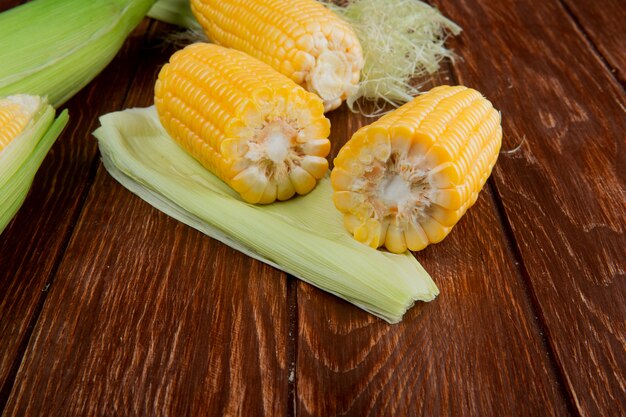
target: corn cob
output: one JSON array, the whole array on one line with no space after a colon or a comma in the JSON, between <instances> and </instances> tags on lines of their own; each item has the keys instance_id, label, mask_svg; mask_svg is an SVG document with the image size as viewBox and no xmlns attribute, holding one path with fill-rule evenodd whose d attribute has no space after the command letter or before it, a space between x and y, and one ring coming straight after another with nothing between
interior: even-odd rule
<instances>
[{"instance_id":1,"label":"corn cob","mask_svg":"<svg viewBox=\"0 0 626 417\"><path fill-rule=\"evenodd\" d=\"M191 4L193 12L212 42L243 51L268 64L300 85L317 94L324 100L325 112L338 107L341 103L356 87L364 61L360 43L351 27L323 5L314 0L192 0Z\"/></svg>"},{"instance_id":2,"label":"corn cob","mask_svg":"<svg viewBox=\"0 0 626 417\"><path fill-rule=\"evenodd\" d=\"M441 241L475 201L479 192L490 174L499 152L502 136L499 112L477 91L461 86L440 86L420 96L370 125L359 129L340 151L334 163L331 179L334 190L333 198L336 207L344 213L344 224L356 239L373 247L385 246L391 252L400 253L406 250L421 250L429 244Z\"/></svg>"},{"instance_id":3,"label":"corn cob","mask_svg":"<svg viewBox=\"0 0 626 417\"><path fill-rule=\"evenodd\" d=\"M265 204L291 198L295 193L305 194L312 190L328 168L326 157L330 149L330 122L324 117L322 101L267 65L241 52L210 44L197 43L175 53L161 71L155 87L155 103L162 124L174 139L203 165L233 188L248 202Z\"/></svg>"}]
</instances>

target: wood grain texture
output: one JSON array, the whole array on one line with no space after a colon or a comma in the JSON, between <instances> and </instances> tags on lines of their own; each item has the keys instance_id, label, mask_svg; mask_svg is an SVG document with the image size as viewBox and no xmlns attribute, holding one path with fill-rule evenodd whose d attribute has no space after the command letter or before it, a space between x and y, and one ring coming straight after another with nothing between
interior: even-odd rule
<instances>
[{"instance_id":1,"label":"wood grain texture","mask_svg":"<svg viewBox=\"0 0 626 417\"><path fill-rule=\"evenodd\" d=\"M289 385L287 283L284 274L233 250L160 213L119 185L100 166L94 183L34 332L5 411L5 416L45 415L50 416L83 415L208 416L274 416L286 414ZM142 50L143 61L123 107L150 105L156 73L172 52L171 48L161 49L162 37L169 28L159 24L151 33Z\"/></svg>"},{"instance_id":2,"label":"wood grain texture","mask_svg":"<svg viewBox=\"0 0 626 417\"><path fill-rule=\"evenodd\" d=\"M94 141L89 137L89 132L95 128L98 114L119 108L125 96L131 74L135 71L139 57L137 52L146 27L145 23L133 33L116 59L87 87L78 94L63 107L69 110L70 122L44 161L35 179L29 195L17 215L0 237L0 336L0 393L8 393L11 381L7 381L14 363L22 353L20 348L29 335L29 326L54 279L54 273L84 200L84 194L93 180L94 159L97 151ZM0 408L3 403L6 398L0 398Z\"/></svg>"},{"instance_id":3,"label":"wood grain texture","mask_svg":"<svg viewBox=\"0 0 626 417\"><path fill-rule=\"evenodd\" d=\"M73 124L47 158L24 208L0 240L0 377L4 371L4 416L127 415L185 415L506 416L625 415L624 301L626 198L624 191L624 94L557 0L533 3L477 0L437 1L438 6L466 30L450 44L464 58L455 67L458 80L483 92L502 111L505 131L504 149L521 148L501 155L491 182L448 238L416 255L442 289L434 303L416 305L399 325L389 325L345 302L250 259L165 216L125 190L94 164L96 116L111 110L150 104L155 75L172 51L161 39L170 27L153 25L143 40L137 31L116 63L69 104ZM333 154L358 127L370 121L342 109L331 113ZM444 75L437 83L455 82ZM52 282L47 296L40 291ZM126 100L126 85L133 82Z\"/></svg>"},{"instance_id":4,"label":"wood grain texture","mask_svg":"<svg viewBox=\"0 0 626 417\"><path fill-rule=\"evenodd\" d=\"M604 58L608 62L616 76L622 83L626 83L625 73L626 69L626 6L623 0L604 0L600 1L588 0L561 0L573 16L584 32L598 49Z\"/></svg>"},{"instance_id":5,"label":"wood grain texture","mask_svg":"<svg viewBox=\"0 0 626 417\"><path fill-rule=\"evenodd\" d=\"M464 34L450 43L461 53L465 61L455 66L461 83L480 89L502 111L505 136L503 148L520 150L501 157L494 171L493 180L523 261L523 268L557 362L573 404L579 414L585 416L626 416L626 290L626 238L624 234L626 213L626 139L625 95L557 1L528 3L513 1L488 2L484 0L438 1L443 12L465 28Z\"/></svg>"},{"instance_id":6,"label":"wood grain texture","mask_svg":"<svg viewBox=\"0 0 626 417\"><path fill-rule=\"evenodd\" d=\"M545 352L522 280L517 272L507 247L490 193L486 191L446 240L419 253L416 257L431 274L441 291L437 299L429 304L417 303L400 324L390 325L304 283L300 283L298 289L299 336L296 367L298 399L296 416L411 416L561 416L569 414L557 385L557 379ZM345 141L363 120L339 111L332 114L335 141ZM346 117L353 123L338 123Z\"/></svg>"},{"instance_id":7,"label":"wood grain texture","mask_svg":"<svg viewBox=\"0 0 626 417\"><path fill-rule=\"evenodd\" d=\"M44 415L48 416L89 415L199 416L204 415L284 415L287 381L285 346L287 319L285 306L286 280L277 279L276 271L226 247L155 210L122 187L100 168L96 181L36 327L5 412L5 416ZM119 230L127 232L120 237Z\"/></svg>"}]
</instances>

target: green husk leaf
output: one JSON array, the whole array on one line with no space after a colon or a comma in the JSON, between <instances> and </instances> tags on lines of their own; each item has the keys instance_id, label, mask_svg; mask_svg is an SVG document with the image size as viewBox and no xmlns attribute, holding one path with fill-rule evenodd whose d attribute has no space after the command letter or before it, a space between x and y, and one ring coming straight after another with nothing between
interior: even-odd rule
<instances>
[{"instance_id":1,"label":"green husk leaf","mask_svg":"<svg viewBox=\"0 0 626 417\"><path fill-rule=\"evenodd\" d=\"M158 0L148 12L148 16L155 19L171 24L183 27L202 33L202 28L192 13L189 0Z\"/></svg>"},{"instance_id":2,"label":"green husk leaf","mask_svg":"<svg viewBox=\"0 0 626 417\"><path fill-rule=\"evenodd\" d=\"M40 108L27 128L5 148L0 153L0 235L23 203L37 171L49 150L69 120L67 109L54 119L55 110L42 99Z\"/></svg>"},{"instance_id":3,"label":"green husk leaf","mask_svg":"<svg viewBox=\"0 0 626 417\"><path fill-rule=\"evenodd\" d=\"M23 94L47 96L51 106L58 107L88 83L113 59L127 36L142 19L155 0L34 0L0 14L0 96Z\"/></svg>"},{"instance_id":4,"label":"green husk leaf","mask_svg":"<svg viewBox=\"0 0 626 417\"><path fill-rule=\"evenodd\" d=\"M438 289L428 274L410 253L398 255L372 249L355 241L343 227L341 215L332 204L330 180L325 177L310 194L287 201L264 206L251 205L241 200L237 193L203 167L176 144L166 133L159 122L155 111L152 107L145 109L132 109L105 115L100 118L101 126L93 134L98 138L104 164L109 173L128 189L158 209L200 231L254 258L273 266L340 297L392 323L400 321L404 313L416 300L429 301L436 297Z\"/></svg>"}]
</instances>

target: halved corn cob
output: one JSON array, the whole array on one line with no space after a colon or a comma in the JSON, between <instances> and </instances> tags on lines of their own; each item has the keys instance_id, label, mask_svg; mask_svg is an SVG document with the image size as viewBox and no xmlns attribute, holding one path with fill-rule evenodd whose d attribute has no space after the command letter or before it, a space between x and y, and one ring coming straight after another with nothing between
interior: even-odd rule
<instances>
[{"instance_id":1,"label":"halved corn cob","mask_svg":"<svg viewBox=\"0 0 626 417\"><path fill-rule=\"evenodd\" d=\"M420 96L370 125L359 129L340 151L334 162L334 168L331 174L335 206L344 213L344 224L356 239L373 247L385 246L389 251L399 253L407 250L421 250L429 244L441 241L476 200L497 159L502 137L500 114L478 91L461 86L440 86Z\"/></svg>"},{"instance_id":2,"label":"halved corn cob","mask_svg":"<svg viewBox=\"0 0 626 417\"><path fill-rule=\"evenodd\" d=\"M328 168L328 163L330 123L324 116L323 102L316 95L308 92L267 65L241 52L211 44L196 43L175 53L161 71L155 87L155 103L162 125L178 143L207 168L237 191L247 202L264 204L291 198L295 193L306 194L314 188L317 180L323 177Z\"/></svg>"},{"instance_id":3,"label":"halved corn cob","mask_svg":"<svg viewBox=\"0 0 626 417\"><path fill-rule=\"evenodd\" d=\"M341 102L356 88L364 62L361 46L352 28L331 11L315 0L191 0L192 12L203 27L210 40L216 43L243 51L263 61L308 90L316 93L323 99L326 112L340 106Z\"/></svg>"}]
</instances>

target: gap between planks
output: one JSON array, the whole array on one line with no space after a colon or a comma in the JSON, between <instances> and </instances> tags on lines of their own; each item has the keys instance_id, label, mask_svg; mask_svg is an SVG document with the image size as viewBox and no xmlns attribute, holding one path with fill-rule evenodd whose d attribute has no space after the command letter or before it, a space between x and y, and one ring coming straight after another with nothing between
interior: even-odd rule
<instances>
[{"instance_id":1,"label":"gap between planks","mask_svg":"<svg viewBox=\"0 0 626 417\"><path fill-rule=\"evenodd\" d=\"M619 75L618 69L611 65L608 59L602 53L579 18L564 0L558 0L558 4L562 7L564 11L569 17L580 36L585 42L590 50L602 63L602 64L608 72L610 76L614 79L624 92L626 92L626 80L622 79Z\"/></svg>"},{"instance_id":2,"label":"gap between planks","mask_svg":"<svg viewBox=\"0 0 626 417\"><path fill-rule=\"evenodd\" d=\"M0 389L0 416L3 415L9 397L13 389L16 377L22 363L24 355L29 344L34 329L39 319L48 295L55 280L56 275L61 264L70 241L73 235L79 218L84 208L88 196L94 183L100 162L100 152L98 150L90 163L88 174L83 191L80 196L77 208L71 216L71 220L67 231L62 240L61 248L55 260L47 281L39 296L36 307L28 325L27 330L19 346L18 351L5 383ZM121 102L125 104L132 84L136 76L139 65L136 65L124 88L124 92ZM155 25L156 20L151 20L144 30L141 36L141 42L148 38L150 29Z\"/></svg>"},{"instance_id":3,"label":"gap between planks","mask_svg":"<svg viewBox=\"0 0 626 417\"><path fill-rule=\"evenodd\" d=\"M554 338L548 337L550 334L550 330L540 307L539 299L533 288L533 286L516 238L503 205L501 196L493 179L490 177L485 185L489 188L495 208L496 215L499 221L510 258L514 260L517 275L523 286L534 316L534 320L539 331L540 339L543 345L553 372L557 378L558 388L565 401L569 413L573 416L581 416L572 393L567 389L566 378L566 374L564 369L556 358L556 352L554 347L550 342Z\"/></svg>"},{"instance_id":4,"label":"gap between planks","mask_svg":"<svg viewBox=\"0 0 626 417\"><path fill-rule=\"evenodd\" d=\"M298 343L299 326L298 319L298 279L292 276L287 274L287 297L288 319L288 334L286 338L287 342L286 350L287 350L288 389L287 398L287 417L296 417L297 387L297 372L296 368Z\"/></svg>"},{"instance_id":5,"label":"gap between planks","mask_svg":"<svg viewBox=\"0 0 626 417\"><path fill-rule=\"evenodd\" d=\"M550 332L541 310L539 300L534 290L517 241L502 201L501 195L493 179L493 170L482 190L488 188L494 208L495 214L499 221L509 258L513 260L517 278L521 282L533 314L533 319L539 332L539 336L558 384L558 388L565 401L568 411L573 416L580 416L571 392L567 390L566 377L564 370L556 358L555 348L546 337ZM459 85L459 80L454 63L448 63L448 70L452 83ZM501 149L498 158L505 156L507 151Z\"/></svg>"}]
</instances>

